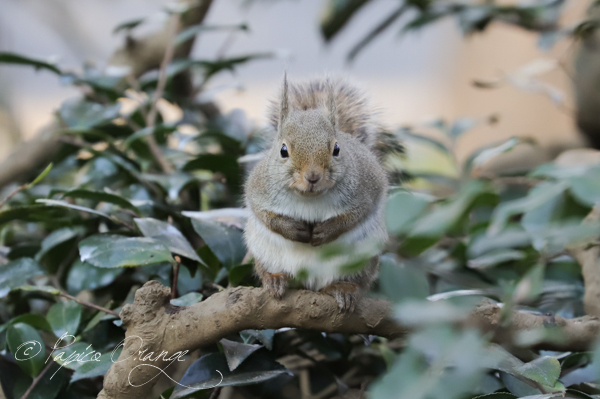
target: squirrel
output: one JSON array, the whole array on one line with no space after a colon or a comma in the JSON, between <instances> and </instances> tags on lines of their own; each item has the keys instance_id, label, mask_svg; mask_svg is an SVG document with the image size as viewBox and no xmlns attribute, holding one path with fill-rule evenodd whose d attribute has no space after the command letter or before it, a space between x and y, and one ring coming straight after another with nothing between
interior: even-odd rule
<instances>
[{"instance_id":1,"label":"squirrel","mask_svg":"<svg viewBox=\"0 0 600 399\"><path fill-rule=\"evenodd\" d=\"M332 80L327 78L315 79L302 84L289 84L284 74L283 86L278 101L272 101L269 111L269 120L276 133L271 146L264 157L250 172L245 187L245 204L250 211L244 234L248 249L254 257L255 271L263 286L276 298L282 298L287 288L289 279L307 272L308 276L303 282L306 288L328 294L335 298L341 311L354 311L361 296L377 277L379 269L379 254L388 237L383 218L384 208L388 186L388 178L378 155L378 134L387 134L375 118L375 113L367 98L360 90L340 79ZM343 266L363 259L364 267L358 271L344 273ZM323 246L330 243L335 248L345 252L326 257L322 251Z\"/></svg>"}]
</instances>

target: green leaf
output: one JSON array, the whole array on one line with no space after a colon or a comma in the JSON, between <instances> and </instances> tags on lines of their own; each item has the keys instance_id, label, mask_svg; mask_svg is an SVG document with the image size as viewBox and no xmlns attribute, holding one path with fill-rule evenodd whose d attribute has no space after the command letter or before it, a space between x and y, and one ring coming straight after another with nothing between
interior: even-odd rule
<instances>
[{"instance_id":1,"label":"green leaf","mask_svg":"<svg viewBox=\"0 0 600 399\"><path fill-rule=\"evenodd\" d=\"M519 367L515 370L523 376L539 383L545 386L554 387L560 376L561 369L559 361L555 358L547 356L543 356Z\"/></svg>"},{"instance_id":2,"label":"green leaf","mask_svg":"<svg viewBox=\"0 0 600 399\"><path fill-rule=\"evenodd\" d=\"M263 345L257 345L242 343L225 339L221 339L220 342L223 348L224 353L226 357L228 366L230 371L233 371L242 364L243 361L247 359L250 355L259 349L263 347Z\"/></svg>"},{"instance_id":3,"label":"green leaf","mask_svg":"<svg viewBox=\"0 0 600 399\"><path fill-rule=\"evenodd\" d=\"M104 217L108 219L112 219L111 216L103 212L97 210L82 206L72 204L65 201L56 200L48 199L37 199L36 202L45 204L49 206L53 206L62 207L83 212L89 213Z\"/></svg>"},{"instance_id":4,"label":"green leaf","mask_svg":"<svg viewBox=\"0 0 600 399\"><path fill-rule=\"evenodd\" d=\"M33 378L37 376L44 366L45 358L45 351L44 342L34 327L24 323L17 323L8 327L7 334L7 340L8 348L15 358L17 365L27 374Z\"/></svg>"},{"instance_id":5,"label":"green leaf","mask_svg":"<svg viewBox=\"0 0 600 399\"><path fill-rule=\"evenodd\" d=\"M138 218L134 220L139 229L145 237L149 237L165 244L171 252L199 262L204 263L195 251L189 242L176 227L168 223L152 218Z\"/></svg>"},{"instance_id":6,"label":"green leaf","mask_svg":"<svg viewBox=\"0 0 600 399\"><path fill-rule=\"evenodd\" d=\"M0 211L0 227L9 222L16 220L27 222L52 221L56 221L58 217L64 215L65 212L56 208L57 207L42 205L34 205L30 206L16 207L2 211Z\"/></svg>"},{"instance_id":7,"label":"green leaf","mask_svg":"<svg viewBox=\"0 0 600 399\"><path fill-rule=\"evenodd\" d=\"M450 154L449 148L442 142L432 137L419 134L413 132L407 128L400 128L397 133L398 137L404 141L414 141L422 143L430 147L432 147L438 150L444 154Z\"/></svg>"},{"instance_id":8,"label":"green leaf","mask_svg":"<svg viewBox=\"0 0 600 399\"><path fill-rule=\"evenodd\" d=\"M59 342L56 350L51 354L54 361L66 368L73 370L77 370L82 365L91 360L90 359L94 351L90 344L80 341L75 343L67 341L68 342ZM82 362L76 361L79 356L85 360ZM92 353L91 355L84 357L84 354Z\"/></svg>"},{"instance_id":9,"label":"green leaf","mask_svg":"<svg viewBox=\"0 0 600 399\"><path fill-rule=\"evenodd\" d=\"M160 125L161 124L150 127L146 127L130 135L124 140L123 144L125 148L129 148L135 142L147 136L152 135L156 133L160 133L162 134L167 133L171 133L177 130L177 126L174 126Z\"/></svg>"},{"instance_id":10,"label":"green leaf","mask_svg":"<svg viewBox=\"0 0 600 399\"><path fill-rule=\"evenodd\" d=\"M325 40L329 41L337 35L359 9L369 2L369 0L327 0L323 10L320 23L321 27L321 32Z\"/></svg>"},{"instance_id":11,"label":"green leaf","mask_svg":"<svg viewBox=\"0 0 600 399\"><path fill-rule=\"evenodd\" d=\"M238 367L234 371L230 371L225 355L221 353L213 353L203 356L191 365L188 369L170 399L180 399L199 391L216 386L236 386L254 384L266 381L285 373L290 373L287 369L272 359L266 351L257 351L248 358Z\"/></svg>"},{"instance_id":12,"label":"green leaf","mask_svg":"<svg viewBox=\"0 0 600 399\"><path fill-rule=\"evenodd\" d=\"M92 378L100 376L104 376L108 371L113 363L113 358L115 362L122 351L120 347L114 354L112 352L108 353L103 353L98 360L89 361L83 364L76 369L71 378L70 382L72 383L83 379Z\"/></svg>"},{"instance_id":13,"label":"green leaf","mask_svg":"<svg viewBox=\"0 0 600 399\"><path fill-rule=\"evenodd\" d=\"M513 137L500 144L486 146L474 152L467 160L465 164L465 170L469 173L474 169L479 167L491 159L499 155L510 151L516 147L519 143L523 142L523 139Z\"/></svg>"},{"instance_id":14,"label":"green leaf","mask_svg":"<svg viewBox=\"0 0 600 399\"><path fill-rule=\"evenodd\" d=\"M68 380L66 370L60 368L59 364L52 364L48 370L29 394L27 398L30 399L52 399L57 398L61 390L66 384ZM14 388L12 393L14 398L21 398L31 386L33 381L31 378L18 378L15 382ZM58 399L64 399L62 395Z\"/></svg>"},{"instance_id":15,"label":"green leaf","mask_svg":"<svg viewBox=\"0 0 600 399\"><path fill-rule=\"evenodd\" d=\"M594 206L600 202L600 174L597 168L584 175L580 176L576 176L569 179L571 184L571 191L574 197L583 204L591 207Z\"/></svg>"},{"instance_id":16,"label":"green leaf","mask_svg":"<svg viewBox=\"0 0 600 399\"><path fill-rule=\"evenodd\" d=\"M404 263L398 263L389 256L382 256L380 264L379 282L381 291L385 294L387 298L394 302L398 302L409 299L425 299L429 294L429 286L425 272L422 270Z\"/></svg>"},{"instance_id":17,"label":"green leaf","mask_svg":"<svg viewBox=\"0 0 600 399\"><path fill-rule=\"evenodd\" d=\"M120 102L113 105L105 105L98 103L87 102L76 99L63 102L59 112L61 117L70 128L87 129L106 124L119 116Z\"/></svg>"},{"instance_id":18,"label":"green leaf","mask_svg":"<svg viewBox=\"0 0 600 399\"><path fill-rule=\"evenodd\" d=\"M237 161L237 157L224 154L202 154L195 159L190 161L184 165L183 170L185 171L200 170L209 170L209 171L222 173L226 178L228 187L234 192L238 192L242 181L242 172Z\"/></svg>"},{"instance_id":19,"label":"green leaf","mask_svg":"<svg viewBox=\"0 0 600 399\"><path fill-rule=\"evenodd\" d=\"M26 284L32 277L43 274L44 272L36 261L30 258L21 258L10 262L5 265L0 265L0 298L5 297L10 291Z\"/></svg>"},{"instance_id":20,"label":"green leaf","mask_svg":"<svg viewBox=\"0 0 600 399\"><path fill-rule=\"evenodd\" d=\"M141 19L136 19L129 21L124 22L116 26L113 31L113 35L123 30L128 31L129 31L135 28L144 22L146 20L143 18L139 18Z\"/></svg>"},{"instance_id":21,"label":"green leaf","mask_svg":"<svg viewBox=\"0 0 600 399\"><path fill-rule=\"evenodd\" d=\"M197 24L189 27L180 32L175 38L174 43L177 46L182 44L202 32L209 31L236 31L240 30L247 31L249 27L245 24L229 25L217 25Z\"/></svg>"},{"instance_id":22,"label":"green leaf","mask_svg":"<svg viewBox=\"0 0 600 399\"><path fill-rule=\"evenodd\" d=\"M37 69L44 69L53 72L58 75L61 75L62 73L54 64L44 61L23 56L15 53L7 52L0 52L0 63L23 65L33 66Z\"/></svg>"},{"instance_id":23,"label":"green leaf","mask_svg":"<svg viewBox=\"0 0 600 399\"><path fill-rule=\"evenodd\" d=\"M499 249L501 250L496 250L474 259L469 260L467 264L469 268L474 269L485 269L496 266L496 265L510 261L521 260L526 257L525 253L521 251L509 249Z\"/></svg>"},{"instance_id":24,"label":"green leaf","mask_svg":"<svg viewBox=\"0 0 600 399\"><path fill-rule=\"evenodd\" d=\"M247 252L243 238L243 233L240 229L207 219L199 219L191 218L192 224L195 230L202 238L224 266L229 267L239 265Z\"/></svg>"},{"instance_id":25,"label":"green leaf","mask_svg":"<svg viewBox=\"0 0 600 399\"><path fill-rule=\"evenodd\" d=\"M81 320L82 308L80 304L71 300L64 302L58 302L49 309L46 317L54 333L58 338L66 334L75 336Z\"/></svg>"},{"instance_id":26,"label":"green leaf","mask_svg":"<svg viewBox=\"0 0 600 399\"><path fill-rule=\"evenodd\" d=\"M541 293L545 270L545 264L541 262L530 269L516 286L513 296L513 301L518 304L519 303L530 301L538 297Z\"/></svg>"},{"instance_id":27,"label":"green leaf","mask_svg":"<svg viewBox=\"0 0 600 399\"><path fill-rule=\"evenodd\" d=\"M91 200L99 202L105 202L117 205L122 208L132 210L136 215L141 215L140 210L136 206L132 205L130 201L118 195L105 192L92 191L83 189L75 189L66 192L62 195L66 197Z\"/></svg>"},{"instance_id":28,"label":"green leaf","mask_svg":"<svg viewBox=\"0 0 600 399\"><path fill-rule=\"evenodd\" d=\"M97 267L109 268L124 267L133 267L166 262L171 263L175 262L168 248L163 244L153 239L144 237L128 237L117 235L106 234L106 235L99 234L86 238L79 243L79 247L80 257L82 261L87 262Z\"/></svg>"},{"instance_id":29,"label":"green leaf","mask_svg":"<svg viewBox=\"0 0 600 399\"><path fill-rule=\"evenodd\" d=\"M404 191L399 191L389 196L385 209L386 215L385 220L388 231L392 234L400 234L408 232L414 223L432 200L432 198L421 194Z\"/></svg>"},{"instance_id":30,"label":"green leaf","mask_svg":"<svg viewBox=\"0 0 600 399\"><path fill-rule=\"evenodd\" d=\"M27 189L31 189L33 187L37 184L47 176L51 170L53 166L53 163L50 163L32 182L27 185Z\"/></svg>"},{"instance_id":31,"label":"green leaf","mask_svg":"<svg viewBox=\"0 0 600 399\"><path fill-rule=\"evenodd\" d=\"M273 350L273 341L275 333L275 330L271 329L263 330L255 330L251 329L249 330L244 330L240 332L240 335L244 341L244 342L248 342L250 338L254 338L261 342L268 350Z\"/></svg>"},{"instance_id":32,"label":"green leaf","mask_svg":"<svg viewBox=\"0 0 600 399\"><path fill-rule=\"evenodd\" d=\"M447 231L456 225L458 221L462 219L475 203L485 199L486 201L495 195L490 192L490 187L480 181L472 180L466 184L456 197L445 203L437 205L433 210L425 215L416 222L409 236L418 237L426 237L435 238L440 237Z\"/></svg>"},{"instance_id":33,"label":"green leaf","mask_svg":"<svg viewBox=\"0 0 600 399\"><path fill-rule=\"evenodd\" d=\"M124 270L121 268L106 268L96 267L89 263L77 259L69 271L67 279L67 290L70 294L75 295L84 290L92 290L110 285Z\"/></svg>"},{"instance_id":34,"label":"green leaf","mask_svg":"<svg viewBox=\"0 0 600 399\"><path fill-rule=\"evenodd\" d=\"M229 282L232 286L236 286L240 284L244 278L252 273L253 268L253 264L247 264L243 265L238 265L231 268L228 275Z\"/></svg>"},{"instance_id":35,"label":"green leaf","mask_svg":"<svg viewBox=\"0 0 600 399\"><path fill-rule=\"evenodd\" d=\"M61 244L70 240L75 237L83 233L86 230L82 228L76 228L66 227L54 231L44 238L41 244L41 248L39 252L35 256L36 261L40 261L49 251Z\"/></svg>"},{"instance_id":36,"label":"green leaf","mask_svg":"<svg viewBox=\"0 0 600 399\"><path fill-rule=\"evenodd\" d=\"M7 323L7 327L19 323L23 323L29 325L37 330L41 330L52 333L52 329L46 319L42 316L34 314L28 313L27 314L23 314L16 317L12 319Z\"/></svg>"},{"instance_id":37,"label":"green leaf","mask_svg":"<svg viewBox=\"0 0 600 399\"><path fill-rule=\"evenodd\" d=\"M170 299L170 303L175 306L190 306L199 302L202 300L203 296L201 293L193 292L191 292L187 294L175 299Z\"/></svg>"},{"instance_id":38,"label":"green leaf","mask_svg":"<svg viewBox=\"0 0 600 399\"><path fill-rule=\"evenodd\" d=\"M495 209L490 226L488 230L489 235L493 236L497 234L503 229L510 218L516 215L531 211L543 205L549 201L561 195L568 187L567 183L561 182L555 183L545 182L533 188L526 197L506 202L501 204Z\"/></svg>"}]
</instances>

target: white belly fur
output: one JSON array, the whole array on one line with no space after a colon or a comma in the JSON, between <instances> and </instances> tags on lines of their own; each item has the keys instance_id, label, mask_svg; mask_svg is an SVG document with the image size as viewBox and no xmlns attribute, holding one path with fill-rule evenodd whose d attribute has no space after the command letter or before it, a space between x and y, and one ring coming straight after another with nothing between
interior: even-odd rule
<instances>
[{"instance_id":1,"label":"white belly fur","mask_svg":"<svg viewBox=\"0 0 600 399\"><path fill-rule=\"evenodd\" d=\"M323 260L321 254L322 248L288 240L269 229L251 212L246 225L245 237L248 247L256 259L269 273L285 273L295 276L300 271L305 269L308 273L308 278L305 283L306 287L313 290L319 290L334 281L339 279L341 274L339 268L356 260L377 255L387 239L387 233L381 223L383 205L380 203L379 209L368 217L365 221L351 231L345 233L333 242L334 245L342 245L346 248L343 253Z\"/></svg>"}]
</instances>

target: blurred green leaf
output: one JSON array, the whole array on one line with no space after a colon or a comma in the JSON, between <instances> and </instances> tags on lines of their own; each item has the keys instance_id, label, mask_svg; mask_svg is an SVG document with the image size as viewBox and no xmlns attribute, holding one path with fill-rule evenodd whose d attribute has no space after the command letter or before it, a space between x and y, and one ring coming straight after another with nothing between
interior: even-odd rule
<instances>
[{"instance_id":1,"label":"blurred green leaf","mask_svg":"<svg viewBox=\"0 0 600 399\"><path fill-rule=\"evenodd\" d=\"M510 217L533 210L541 206L560 195L568 188L567 184L562 182L554 183L546 182L535 187L530 191L526 197L506 202L501 204L495 209L488 232L492 236L497 234L504 228Z\"/></svg>"},{"instance_id":2,"label":"blurred green leaf","mask_svg":"<svg viewBox=\"0 0 600 399\"><path fill-rule=\"evenodd\" d=\"M386 206L386 215L385 220L388 231L393 234L400 234L408 232L413 224L418 218L432 200L432 198L421 194L404 191L399 191L389 196Z\"/></svg>"},{"instance_id":3,"label":"blurred green leaf","mask_svg":"<svg viewBox=\"0 0 600 399\"><path fill-rule=\"evenodd\" d=\"M91 264L77 259L69 271L66 284L67 290L70 294L75 295L84 290L92 290L110 285L115 279L118 276L123 272L123 268L103 268L94 266Z\"/></svg>"},{"instance_id":4,"label":"blurred green leaf","mask_svg":"<svg viewBox=\"0 0 600 399\"><path fill-rule=\"evenodd\" d=\"M59 112L61 117L70 128L88 129L105 124L118 117L120 108L119 102L113 105L106 105L82 101L78 99L64 102L61 107Z\"/></svg>"},{"instance_id":5,"label":"blurred green leaf","mask_svg":"<svg viewBox=\"0 0 600 399\"><path fill-rule=\"evenodd\" d=\"M12 261L5 265L0 265L0 298L5 297L10 291L26 284L33 277L44 273L40 266L34 259L28 258L21 258L16 260Z\"/></svg>"},{"instance_id":6,"label":"blurred green leaf","mask_svg":"<svg viewBox=\"0 0 600 399\"><path fill-rule=\"evenodd\" d=\"M41 181L49 174L52 169L54 163L50 163L32 182L27 185L27 189L31 189L33 187Z\"/></svg>"},{"instance_id":7,"label":"blurred green leaf","mask_svg":"<svg viewBox=\"0 0 600 399\"><path fill-rule=\"evenodd\" d=\"M58 75L62 74L61 70L57 68L54 64L44 61L27 57L15 53L7 52L0 52L0 63L14 64L19 65L26 65L35 67L35 69L44 69L53 72Z\"/></svg>"}]
</instances>

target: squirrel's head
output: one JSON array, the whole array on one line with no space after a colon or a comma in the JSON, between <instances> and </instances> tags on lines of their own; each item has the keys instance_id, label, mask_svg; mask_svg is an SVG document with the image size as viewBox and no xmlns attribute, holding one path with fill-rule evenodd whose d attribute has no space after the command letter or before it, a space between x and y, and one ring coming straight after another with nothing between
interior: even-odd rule
<instances>
[{"instance_id":1,"label":"squirrel's head","mask_svg":"<svg viewBox=\"0 0 600 399\"><path fill-rule=\"evenodd\" d=\"M285 169L285 175L289 180L289 187L304 196L317 196L333 186L339 179L341 172L340 160L343 156L343 150L338 142L335 121L335 106L332 94L323 109L315 108L299 110L291 110L288 104L288 90L287 79L284 78L284 84L281 102L277 136L274 143L273 156L277 158L277 162Z\"/></svg>"}]
</instances>

